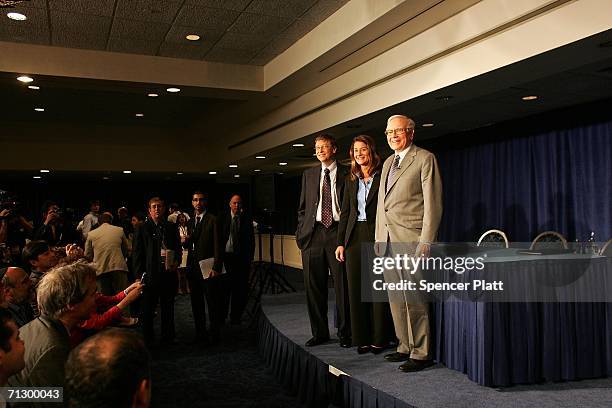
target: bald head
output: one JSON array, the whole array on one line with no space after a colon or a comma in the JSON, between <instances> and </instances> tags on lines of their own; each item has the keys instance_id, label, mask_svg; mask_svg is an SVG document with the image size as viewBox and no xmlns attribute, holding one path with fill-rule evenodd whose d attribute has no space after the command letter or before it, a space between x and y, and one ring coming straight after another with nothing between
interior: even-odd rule
<instances>
[{"instance_id":1,"label":"bald head","mask_svg":"<svg viewBox=\"0 0 612 408\"><path fill-rule=\"evenodd\" d=\"M66 366L66 392L70 407L113 406L129 407L134 406L148 406L150 398L150 358L143 339L141 335L130 330L113 328L105 330L90 338L77 347L70 353Z\"/></svg>"},{"instance_id":2,"label":"bald head","mask_svg":"<svg viewBox=\"0 0 612 408\"><path fill-rule=\"evenodd\" d=\"M2 279L2 283L5 301L12 304L17 304L25 301L29 299L31 291L31 282L28 273L23 269L19 267L8 267Z\"/></svg>"},{"instance_id":3,"label":"bald head","mask_svg":"<svg viewBox=\"0 0 612 408\"><path fill-rule=\"evenodd\" d=\"M242 210L242 201L240 196L236 194L231 197L229 204L229 206L233 215L240 213Z\"/></svg>"}]
</instances>

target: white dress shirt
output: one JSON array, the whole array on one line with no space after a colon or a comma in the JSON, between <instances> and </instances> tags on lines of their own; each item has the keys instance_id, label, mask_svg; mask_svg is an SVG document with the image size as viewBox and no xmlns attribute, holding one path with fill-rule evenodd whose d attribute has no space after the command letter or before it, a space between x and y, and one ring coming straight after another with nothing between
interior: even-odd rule
<instances>
[{"instance_id":1,"label":"white dress shirt","mask_svg":"<svg viewBox=\"0 0 612 408\"><path fill-rule=\"evenodd\" d=\"M339 221L340 216L340 212L339 201L337 195L336 187L337 169L337 162L335 161L328 167L327 167L330 171L329 175L331 182L332 212L334 221ZM321 222L322 202L322 191L324 180L326 167L322 163L321 168L319 199L317 210L316 219L317 222Z\"/></svg>"}]
</instances>

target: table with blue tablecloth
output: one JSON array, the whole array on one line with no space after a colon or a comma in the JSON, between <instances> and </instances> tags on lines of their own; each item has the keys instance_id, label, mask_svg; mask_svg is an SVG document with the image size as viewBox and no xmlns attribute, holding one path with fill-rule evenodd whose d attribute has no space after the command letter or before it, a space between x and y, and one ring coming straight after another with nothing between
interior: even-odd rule
<instances>
[{"instance_id":1,"label":"table with blue tablecloth","mask_svg":"<svg viewBox=\"0 0 612 408\"><path fill-rule=\"evenodd\" d=\"M486 302L450 296L446 300L434 302L432 323L435 336L435 359L450 368L466 373L469 379L482 385L496 387L552 381L563 381L602 377L612 375L612 303L603 302ZM605 280L612 271L612 258L570 254L555 256L521 255L518 250L508 249L503 255L486 264L491 271L507 273L529 273L534 277L545 268L547 273L563 267L569 261L588 260L591 275Z\"/></svg>"}]
</instances>

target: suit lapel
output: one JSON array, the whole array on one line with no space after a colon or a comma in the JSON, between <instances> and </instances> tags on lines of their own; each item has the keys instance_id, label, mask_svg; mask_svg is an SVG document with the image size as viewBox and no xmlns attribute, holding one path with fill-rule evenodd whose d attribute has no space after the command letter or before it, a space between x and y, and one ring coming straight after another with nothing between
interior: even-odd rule
<instances>
[{"instance_id":1,"label":"suit lapel","mask_svg":"<svg viewBox=\"0 0 612 408\"><path fill-rule=\"evenodd\" d=\"M402 175L410 165L414 162L417 152L418 148L413 145L413 146L403 159L400 164L400 168L397 172L393 180L389 181L391 185L386 192L387 196L393 187Z\"/></svg>"},{"instance_id":2,"label":"suit lapel","mask_svg":"<svg viewBox=\"0 0 612 408\"><path fill-rule=\"evenodd\" d=\"M374 197L378 195L378 190L380 183L380 179L381 179L379 174L375 174L373 179L371 187L368 193L368 195L366 199L366 207L370 204Z\"/></svg>"}]
</instances>

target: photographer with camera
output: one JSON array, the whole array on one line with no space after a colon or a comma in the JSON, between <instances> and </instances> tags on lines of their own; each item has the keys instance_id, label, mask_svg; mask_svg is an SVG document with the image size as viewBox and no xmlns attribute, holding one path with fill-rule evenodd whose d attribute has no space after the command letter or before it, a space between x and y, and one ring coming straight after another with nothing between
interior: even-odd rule
<instances>
[{"instance_id":1,"label":"photographer with camera","mask_svg":"<svg viewBox=\"0 0 612 408\"><path fill-rule=\"evenodd\" d=\"M33 238L35 240L44 240L51 246L65 246L67 243L64 234L64 227L61 209L57 203L50 201L46 201L43 205L43 219L42 217L43 224L35 231Z\"/></svg>"},{"instance_id":2,"label":"photographer with camera","mask_svg":"<svg viewBox=\"0 0 612 408\"><path fill-rule=\"evenodd\" d=\"M0 267L20 265L21 257L21 252L26 243L26 239L32 234L33 226L19 211L19 204L16 198L5 191L0 191Z\"/></svg>"}]
</instances>

